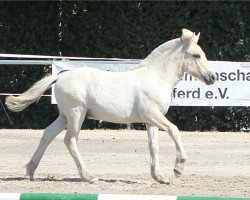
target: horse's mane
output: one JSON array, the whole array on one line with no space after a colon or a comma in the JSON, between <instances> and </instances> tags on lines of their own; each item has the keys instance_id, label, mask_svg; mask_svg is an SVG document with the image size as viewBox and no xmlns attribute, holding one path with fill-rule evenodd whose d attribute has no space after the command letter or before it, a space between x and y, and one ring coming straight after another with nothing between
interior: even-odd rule
<instances>
[{"instance_id":1,"label":"horse's mane","mask_svg":"<svg viewBox=\"0 0 250 200\"><path fill-rule=\"evenodd\" d=\"M181 42L180 38L178 38L166 42L162 44L155 49L140 63L133 68L132 69L132 70L140 68L147 66L147 64L152 63L153 61L164 53L166 53L170 54L174 53L174 52Z\"/></svg>"}]
</instances>

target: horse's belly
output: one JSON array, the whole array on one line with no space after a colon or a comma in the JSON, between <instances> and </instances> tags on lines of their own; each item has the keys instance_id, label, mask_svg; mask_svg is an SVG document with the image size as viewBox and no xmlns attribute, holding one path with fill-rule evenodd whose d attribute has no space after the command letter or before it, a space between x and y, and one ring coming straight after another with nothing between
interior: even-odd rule
<instances>
[{"instance_id":1,"label":"horse's belly","mask_svg":"<svg viewBox=\"0 0 250 200\"><path fill-rule=\"evenodd\" d=\"M111 110L99 108L96 108L88 110L87 115L87 117L93 118L99 120L100 120L117 123L130 123L141 122L140 118L137 114L132 112L133 111L128 112L128 110L111 109Z\"/></svg>"}]
</instances>

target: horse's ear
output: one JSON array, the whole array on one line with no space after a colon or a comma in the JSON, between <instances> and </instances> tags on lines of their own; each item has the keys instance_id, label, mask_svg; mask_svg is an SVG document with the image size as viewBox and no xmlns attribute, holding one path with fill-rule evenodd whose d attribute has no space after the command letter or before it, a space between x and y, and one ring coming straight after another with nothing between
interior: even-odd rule
<instances>
[{"instance_id":1,"label":"horse's ear","mask_svg":"<svg viewBox=\"0 0 250 200\"><path fill-rule=\"evenodd\" d=\"M187 42L188 44L188 46L190 46L192 42L196 42L196 36L194 32ZM198 42L198 41L197 40L197 42Z\"/></svg>"},{"instance_id":2,"label":"horse's ear","mask_svg":"<svg viewBox=\"0 0 250 200\"><path fill-rule=\"evenodd\" d=\"M194 40L194 41L197 45L200 35L200 31L196 36Z\"/></svg>"},{"instance_id":3,"label":"horse's ear","mask_svg":"<svg viewBox=\"0 0 250 200\"><path fill-rule=\"evenodd\" d=\"M181 39L183 42L187 42L193 34L194 33L189 30L184 28L182 30L182 34Z\"/></svg>"},{"instance_id":4,"label":"horse's ear","mask_svg":"<svg viewBox=\"0 0 250 200\"><path fill-rule=\"evenodd\" d=\"M190 39L193 35L195 33L187 29L183 28L182 30L182 34L181 39L183 42L187 42L189 39L190 41ZM193 40L193 42L197 43L199 39L200 33L198 33Z\"/></svg>"},{"instance_id":5,"label":"horse's ear","mask_svg":"<svg viewBox=\"0 0 250 200\"><path fill-rule=\"evenodd\" d=\"M182 28L182 32L181 41L185 44L186 48L190 48L188 47L190 46L192 42L197 43L199 39L200 34L199 32L196 36L195 33L190 31L191 30L183 29Z\"/></svg>"},{"instance_id":6,"label":"horse's ear","mask_svg":"<svg viewBox=\"0 0 250 200\"><path fill-rule=\"evenodd\" d=\"M184 44L183 44L186 50L187 49L188 49L194 41L195 43L196 41L196 36L194 32L191 37L187 38L186 37L184 41L182 37L181 40Z\"/></svg>"}]
</instances>

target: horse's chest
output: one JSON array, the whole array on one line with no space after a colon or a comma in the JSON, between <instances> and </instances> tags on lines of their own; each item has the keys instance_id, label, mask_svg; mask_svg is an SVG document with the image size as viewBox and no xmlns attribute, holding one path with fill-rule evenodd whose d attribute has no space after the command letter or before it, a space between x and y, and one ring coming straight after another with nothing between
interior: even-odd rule
<instances>
[{"instance_id":1,"label":"horse's chest","mask_svg":"<svg viewBox=\"0 0 250 200\"><path fill-rule=\"evenodd\" d=\"M168 111L171 101L171 93L166 92L162 92L156 91L155 92L149 93L144 93L140 99L140 103L142 108L143 106L143 110L147 110L153 108L151 107L157 108L160 112L164 114Z\"/></svg>"}]
</instances>

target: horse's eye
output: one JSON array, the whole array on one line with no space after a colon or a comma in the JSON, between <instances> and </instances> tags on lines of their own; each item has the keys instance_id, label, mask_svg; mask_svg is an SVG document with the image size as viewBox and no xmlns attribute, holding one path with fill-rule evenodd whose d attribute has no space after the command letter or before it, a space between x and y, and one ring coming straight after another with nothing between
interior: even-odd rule
<instances>
[{"instance_id":1,"label":"horse's eye","mask_svg":"<svg viewBox=\"0 0 250 200\"><path fill-rule=\"evenodd\" d=\"M193 57L198 59L199 57L200 59L200 55L198 54L194 54Z\"/></svg>"}]
</instances>

